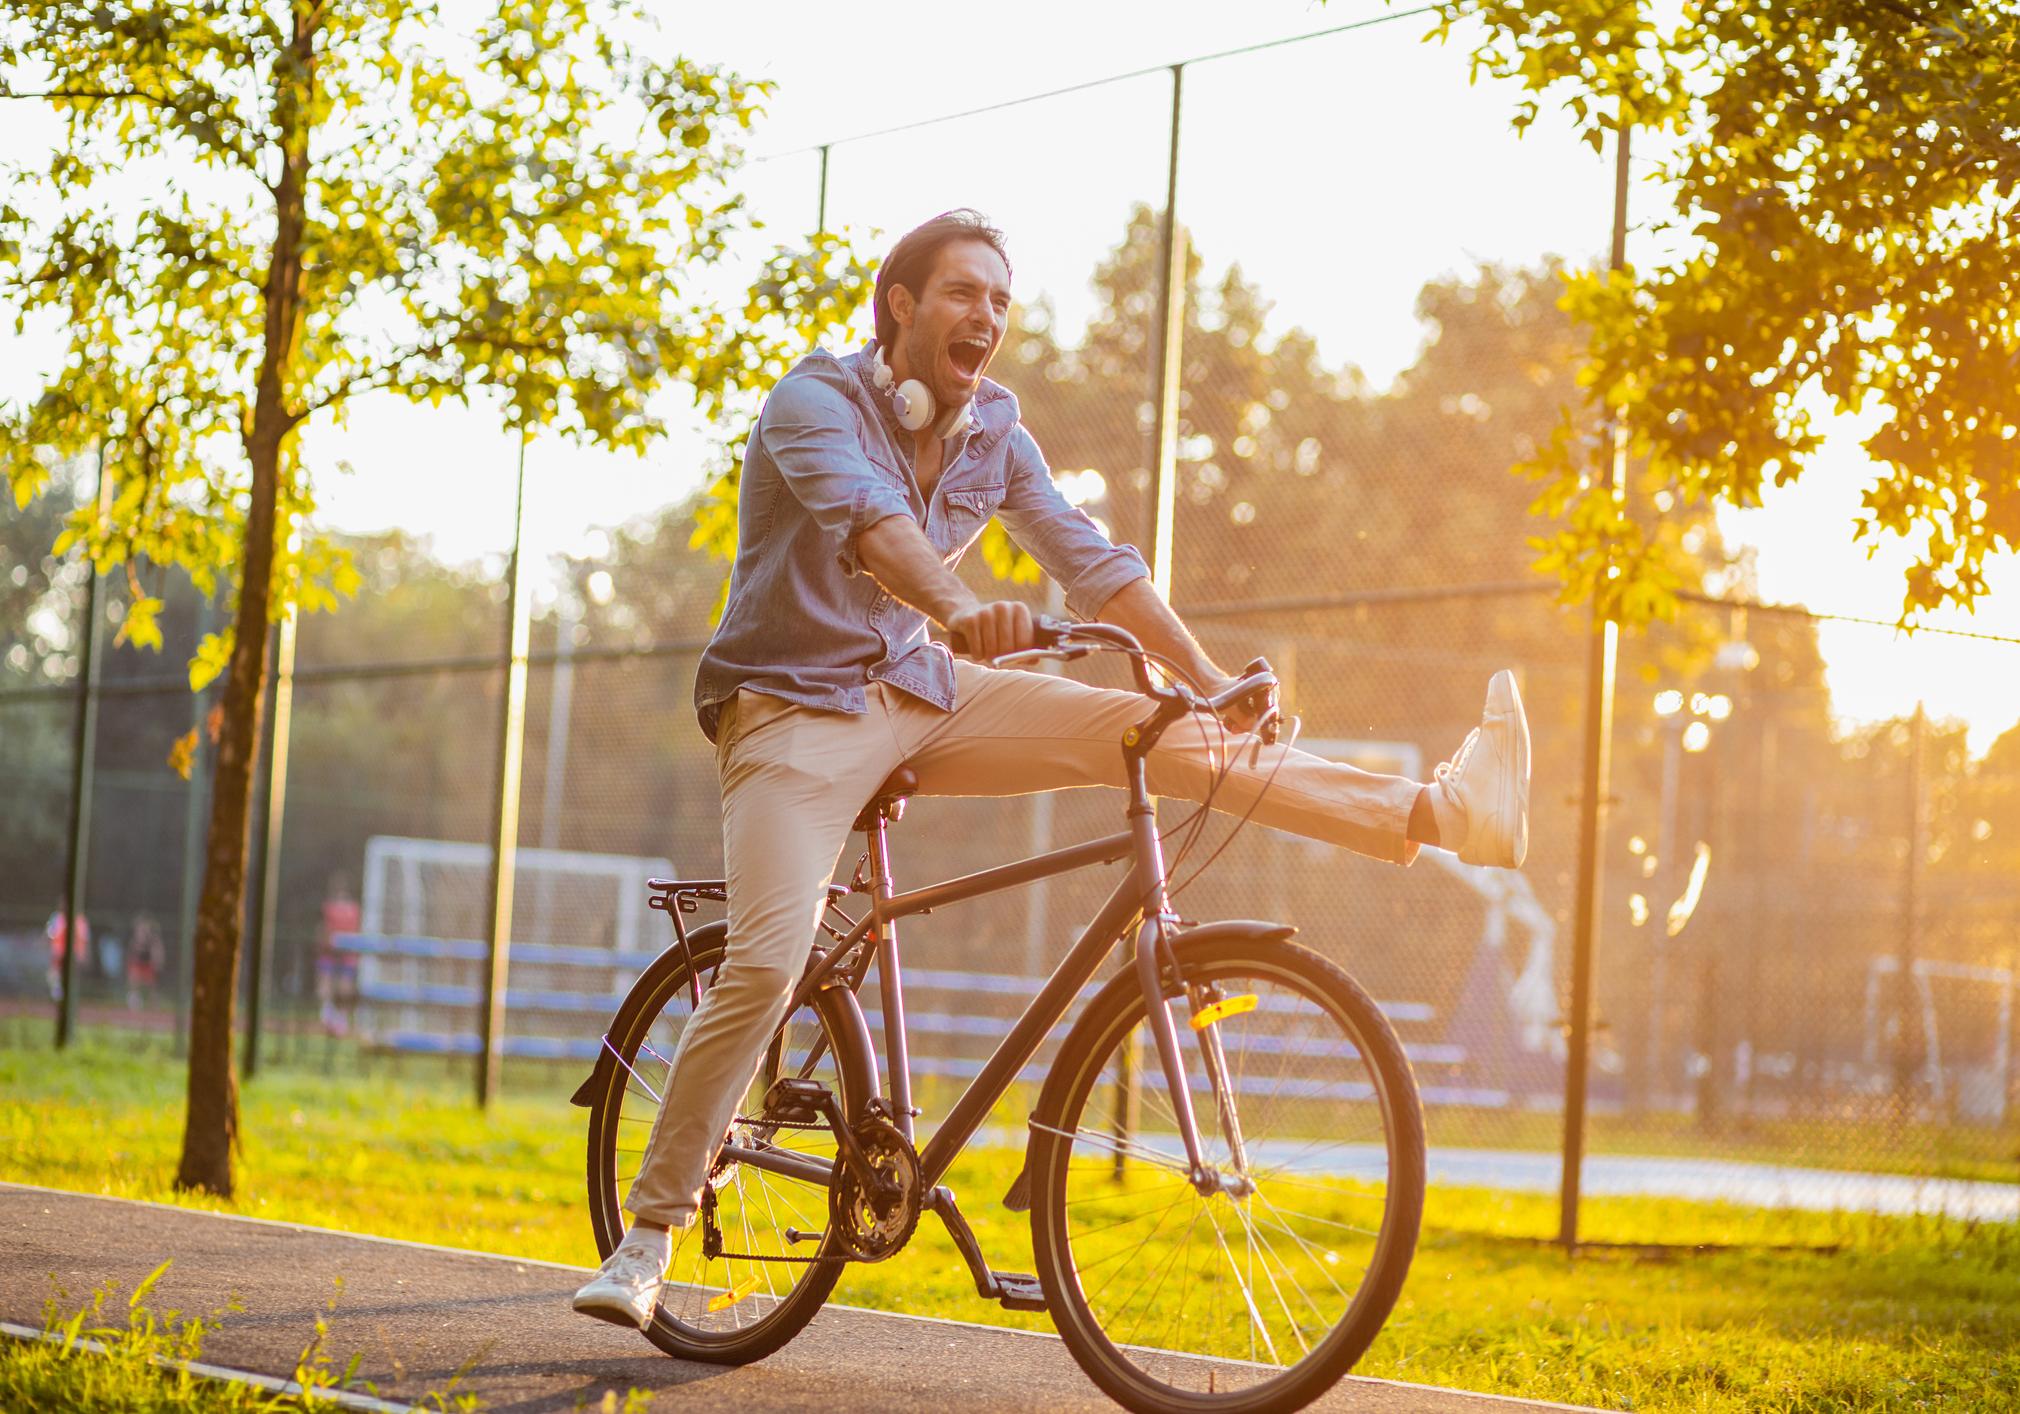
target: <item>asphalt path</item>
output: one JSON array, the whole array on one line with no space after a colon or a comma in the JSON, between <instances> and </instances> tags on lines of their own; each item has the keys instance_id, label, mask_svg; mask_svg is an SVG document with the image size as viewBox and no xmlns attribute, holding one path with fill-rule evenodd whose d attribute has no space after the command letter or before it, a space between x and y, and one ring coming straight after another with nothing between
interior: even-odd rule
<instances>
[{"instance_id":1,"label":"asphalt path","mask_svg":"<svg viewBox=\"0 0 2020 1414\"><path fill-rule=\"evenodd\" d=\"M567 1299L586 1274L573 1267L136 1202L0 1183L0 1323L40 1327L46 1300L59 1289L66 1314L108 1280L127 1293L165 1258L173 1262L155 1290L154 1308L202 1316L236 1303L204 1341L202 1360L228 1369L287 1377L321 1316L329 1322L327 1348L339 1370L354 1352L380 1399L415 1399L457 1383L499 1414L541 1414L598 1407L607 1391L652 1390L654 1409L720 1407L748 1411L969 1411L1046 1409L1049 1414L1114 1409L1084 1377L1055 1336L830 1305L785 1350L757 1364L732 1369L665 1358L635 1334L572 1314ZM1313 1408L1391 1414L1468 1414L1571 1408L1349 1376Z\"/></svg>"}]
</instances>

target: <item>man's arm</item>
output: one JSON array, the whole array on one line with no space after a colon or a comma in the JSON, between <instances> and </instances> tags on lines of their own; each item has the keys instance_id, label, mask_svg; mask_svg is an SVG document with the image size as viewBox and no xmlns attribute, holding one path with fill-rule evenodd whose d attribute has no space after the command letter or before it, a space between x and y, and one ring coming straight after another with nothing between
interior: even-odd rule
<instances>
[{"instance_id":1,"label":"man's arm","mask_svg":"<svg viewBox=\"0 0 2020 1414\"><path fill-rule=\"evenodd\" d=\"M895 515L876 522L858 536L860 564L891 593L965 638L971 656L987 660L1034 646L1032 615L1025 604L1010 600L981 601L945 565L916 522L907 515ZM1148 650L1174 663L1195 685L1210 694L1232 680L1211 659L1146 578L1131 579L1101 605L1097 618L1128 630ZM1253 719L1229 714L1226 720L1234 730L1247 730Z\"/></svg>"},{"instance_id":2,"label":"man's arm","mask_svg":"<svg viewBox=\"0 0 2020 1414\"><path fill-rule=\"evenodd\" d=\"M1102 608L1098 618L1130 631L1144 647L1176 664L1198 688L1211 695L1235 680L1211 660L1188 629L1146 579L1138 579L1119 590ZM1222 713L1222 719L1233 731L1244 732L1253 728L1257 716L1252 712L1236 706Z\"/></svg>"},{"instance_id":3,"label":"man's arm","mask_svg":"<svg viewBox=\"0 0 2020 1414\"><path fill-rule=\"evenodd\" d=\"M1175 664L1194 685L1210 694L1231 680L1207 655L1196 639L1155 590L1150 579L1137 579L1124 586L1103 605L1096 617L1131 632L1145 648Z\"/></svg>"},{"instance_id":4,"label":"man's arm","mask_svg":"<svg viewBox=\"0 0 2020 1414\"><path fill-rule=\"evenodd\" d=\"M890 593L941 623L950 633L962 635L970 655L987 660L1034 646L1031 612L1023 603L1009 600L981 601L948 568L911 515L891 515L875 522L858 535L856 543L860 564Z\"/></svg>"}]
</instances>

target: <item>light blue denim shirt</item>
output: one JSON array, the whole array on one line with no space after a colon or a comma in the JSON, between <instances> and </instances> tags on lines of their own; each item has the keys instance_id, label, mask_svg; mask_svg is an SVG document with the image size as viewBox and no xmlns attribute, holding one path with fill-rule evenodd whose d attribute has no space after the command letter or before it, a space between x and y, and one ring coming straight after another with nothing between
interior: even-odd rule
<instances>
[{"instance_id":1,"label":"light blue denim shirt","mask_svg":"<svg viewBox=\"0 0 2020 1414\"><path fill-rule=\"evenodd\" d=\"M1066 502L1008 390L985 379L972 404L968 426L946 438L942 474L929 499L921 494L913 469L911 439L872 380L873 361L867 349L839 357L818 349L795 365L771 391L748 443L739 487L739 541L723 619L701 658L694 695L702 729L714 741L718 705L746 687L819 709L860 714L868 682L882 681L947 711L956 705L955 677L949 652L928 638L926 615L885 591L858 563L858 540L866 528L890 516L910 515L950 566L956 564L993 515L1064 589L1068 610L1091 619L1115 592L1148 572L1135 548L1113 545L1085 513Z\"/></svg>"}]
</instances>

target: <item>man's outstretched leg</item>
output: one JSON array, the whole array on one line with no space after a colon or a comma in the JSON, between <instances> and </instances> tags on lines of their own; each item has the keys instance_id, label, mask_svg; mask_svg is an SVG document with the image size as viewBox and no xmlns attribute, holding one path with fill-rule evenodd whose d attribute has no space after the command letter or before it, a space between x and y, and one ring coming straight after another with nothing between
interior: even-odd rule
<instances>
[{"instance_id":1,"label":"man's outstretched leg","mask_svg":"<svg viewBox=\"0 0 2020 1414\"><path fill-rule=\"evenodd\" d=\"M1481 724L1427 785L1358 769L1283 745L1267 746L1192 718L1172 725L1149 758L1149 785L1156 794L1201 801L1228 767L1214 800L1217 810L1252 813L1256 822L1397 863L1411 862L1419 844L1439 845L1474 863L1517 868L1526 850L1530 738L1512 673L1495 674ZM1061 676L988 668L966 662L957 665L961 704L950 717L925 708L901 708L895 720L908 762L919 772L923 794L1006 795L1077 786L1124 784L1120 736L1149 713L1145 698L1132 691L1094 688Z\"/></svg>"}]
</instances>

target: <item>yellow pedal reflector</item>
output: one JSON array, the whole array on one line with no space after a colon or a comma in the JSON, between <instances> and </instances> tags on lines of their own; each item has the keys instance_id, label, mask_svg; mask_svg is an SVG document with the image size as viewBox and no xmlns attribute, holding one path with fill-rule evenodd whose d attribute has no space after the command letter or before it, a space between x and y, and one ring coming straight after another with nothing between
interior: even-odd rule
<instances>
[{"instance_id":1,"label":"yellow pedal reflector","mask_svg":"<svg viewBox=\"0 0 2020 1414\"><path fill-rule=\"evenodd\" d=\"M730 1290L709 1299L707 1310L712 1313L726 1309L738 1303L754 1292L760 1283L760 1277L754 1275Z\"/></svg>"},{"instance_id":2,"label":"yellow pedal reflector","mask_svg":"<svg viewBox=\"0 0 2020 1414\"><path fill-rule=\"evenodd\" d=\"M1191 1029L1199 1031L1226 1018L1254 1010L1258 1004L1257 994L1243 994L1226 998L1208 1005L1193 1015L1190 1020Z\"/></svg>"}]
</instances>

